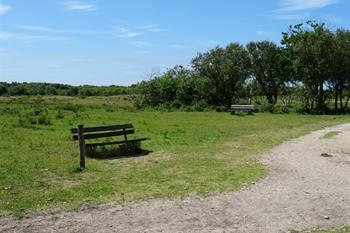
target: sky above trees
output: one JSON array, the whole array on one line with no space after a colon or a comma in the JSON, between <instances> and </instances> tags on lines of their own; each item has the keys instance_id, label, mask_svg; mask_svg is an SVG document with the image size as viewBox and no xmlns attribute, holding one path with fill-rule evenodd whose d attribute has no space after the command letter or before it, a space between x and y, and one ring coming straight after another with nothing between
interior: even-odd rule
<instances>
[{"instance_id":1,"label":"sky above trees","mask_svg":"<svg viewBox=\"0 0 350 233\"><path fill-rule=\"evenodd\" d=\"M282 31L287 31L289 25L304 22L309 19L325 22L330 29L343 28L350 28L350 18L348 14L350 7L350 0L268 0L264 1L252 0L239 1L225 0L179 0L175 1L165 0L142 1L138 0L83 0L79 1L59 0L33 0L29 1L15 0L0 0L0 81L37 82L48 82L74 84L117 85L128 85L148 78L151 73L163 71L176 65L187 65L198 52L204 52L218 45L224 46L231 42L246 44L250 41L269 40L280 43Z\"/></svg>"}]
</instances>

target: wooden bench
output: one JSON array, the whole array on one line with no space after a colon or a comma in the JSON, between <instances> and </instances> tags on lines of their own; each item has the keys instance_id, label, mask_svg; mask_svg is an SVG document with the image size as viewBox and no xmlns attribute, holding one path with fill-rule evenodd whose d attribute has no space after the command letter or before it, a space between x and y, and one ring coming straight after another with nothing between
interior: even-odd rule
<instances>
[{"instance_id":1,"label":"wooden bench","mask_svg":"<svg viewBox=\"0 0 350 233\"><path fill-rule=\"evenodd\" d=\"M106 126L90 127L84 128L84 125L78 125L77 128L72 128L71 131L73 140L79 141L80 163L80 168L85 168L85 164L86 148L89 147L103 146L108 145L123 144L127 145L131 144L131 145L135 146L135 144L145 140L147 140L147 138L128 139L128 135L136 133L132 124L124 124L122 125L114 125ZM85 140L94 139L106 138L111 137L115 137L117 136L122 136L122 140L115 141L109 142L98 142L86 143Z\"/></svg>"},{"instance_id":2,"label":"wooden bench","mask_svg":"<svg viewBox=\"0 0 350 233\"><path fill-rule=\"evenodd\" d=\"M249 113L250 114L252 114L254 110L254 105L231 105L230 109L228 110L233 114L237 111L245 111Z\"/></svg>"}]
</instances>

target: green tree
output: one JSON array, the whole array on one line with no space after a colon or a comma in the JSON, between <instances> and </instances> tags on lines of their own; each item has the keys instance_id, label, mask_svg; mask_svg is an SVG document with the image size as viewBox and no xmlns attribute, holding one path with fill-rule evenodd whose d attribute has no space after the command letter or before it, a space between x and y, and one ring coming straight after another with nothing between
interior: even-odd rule
<instances>
[{"instance_id":1,"label":"green tree","mask_svg":"<svg viewBox=\"0 0 350 233\"><path fill-rule=\"evenodd\" d=\"M255 78L261 87L261 91L266 97L269 104L276 104L280 87L284 84L284 74L283 70L285 65L283 63L283 50L278 47L277 45L272 42L268 41L263 41L259 42L251 42L246 46L250 54L251 62L251 69L253 77Z\"/></svg>"},{"instance_id":2,"label":"green tree","mask_svg":"<svg viewBox=\"0 0 350 233\"><path fill-rule=\"evenodd\" d=\"M235 43L229 45L225 48L218 47L209 51L209 52L202 54L198 54L192 61L192 66L196 75L206 80L205 85L210 85L204 88L209 91L208 100L207 100L210 105L224 105L228 106L237 100L237 87L242 86L249 74L249 70L250 62L248 53L242 45Z\"/></svg>"},{"instance_id":3,"label":"green tree","mask_svg":"<svg viewBox=\"0 0 350 233\"><path fill-rule=\"evenodd\" d=\"M296 80L302 82L305 89L303 99L305 107L310 110L316 109L320 111L325 111L326 106L325 103L326 98L325 91L325 86L330 75L332 70L330 66L332 57L332 32L328 29L327 29L323 23L316 23L312 21L308 21L306 25L300 24L290 27L288 32L283 33L282 43L289 52L292 58L296 76L295 75Z\"/></svg>"}]
</instances>

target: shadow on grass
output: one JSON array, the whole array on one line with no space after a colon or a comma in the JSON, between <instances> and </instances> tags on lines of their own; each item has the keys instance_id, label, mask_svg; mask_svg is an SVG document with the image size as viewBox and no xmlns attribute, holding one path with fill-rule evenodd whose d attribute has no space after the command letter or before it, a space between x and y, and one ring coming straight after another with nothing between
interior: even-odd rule
<instances>
[{"instance_id":1,"label":"shadow on grass","mask_svg":"<svg viewBox=\"0 0 350 233\"><path fill-rule=\"evenodd\" d=\"M240 111L232 112L231 110L230 114L233 116L243 117L246 116L253 116L255 115L254 112L246 112Z\"/></svg>"},{"instance_id":2,"label":"shadow on grass","mask_svg":"<svg viewBox=\"0 0 350 233\"><path fill-rule=\"evenodd\" d=\"M92 147L87 147L86 149L86 153L87 157L101 160L118 159L133 157L138 157L145 156L152 152L152 151L147 150L143 149L142 150L139 143L137 144L132 144L122 145L116 146L116 145Z\"/></svg>"}]
</instances>

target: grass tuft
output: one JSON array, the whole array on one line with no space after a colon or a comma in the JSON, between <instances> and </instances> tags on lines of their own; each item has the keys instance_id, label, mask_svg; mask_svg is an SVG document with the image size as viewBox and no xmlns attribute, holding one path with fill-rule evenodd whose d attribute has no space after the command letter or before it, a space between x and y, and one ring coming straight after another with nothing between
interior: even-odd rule
<instances>
[{"instance_id":1,"label":"grass tuft","mask_svg":"<svg viewBox=\"0 0 350 233\"><path fill-rule=\"evenodd\" d=\"M340 133L337 131L331 131L327 133L321 138L324 139L329 139L334 137Z\"/></svg>"}]
</instances>

